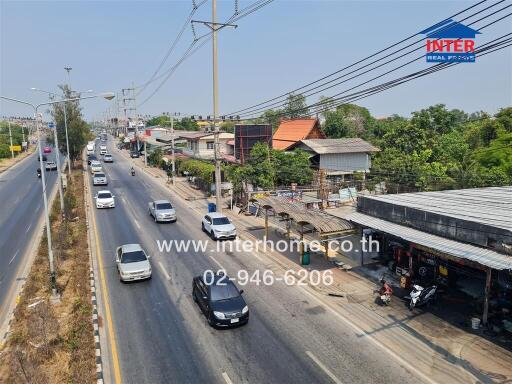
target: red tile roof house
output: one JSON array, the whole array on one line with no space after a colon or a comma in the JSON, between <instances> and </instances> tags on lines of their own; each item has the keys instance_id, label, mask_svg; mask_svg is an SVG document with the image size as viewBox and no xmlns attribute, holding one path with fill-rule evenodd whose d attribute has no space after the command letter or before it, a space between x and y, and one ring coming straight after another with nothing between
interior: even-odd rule
<instances>
[{"instance_id":1,"label":"red tile roof house","mask_svg":"<svg viewBox=\"0 0 512 384\"><path fill-rule=\"evenodd\" d=\"M305 139L325 139L326 137L322 131L318 119L314 118L308 118L310 119L305 119L283 120L275 132L272 139L272 148L280 150L286 150L288 149L298 142Z\"/></svg>"}]
</instances>

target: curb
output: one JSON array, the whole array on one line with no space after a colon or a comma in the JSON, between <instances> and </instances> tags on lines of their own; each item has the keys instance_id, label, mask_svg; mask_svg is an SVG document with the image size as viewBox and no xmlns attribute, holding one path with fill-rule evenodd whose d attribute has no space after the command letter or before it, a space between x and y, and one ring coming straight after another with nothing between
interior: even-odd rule
<instances>
[{"instance_id":1,"label":"curb","mask_svg":"<svg viewBox=\"0 0 512 384\"><path fill-rule=\"evenodd\" d=\"M96 380L97 384L103 384L103 368L100 343L98 314L97 303L96 291L95 278L94 272L92 266L90 266L90 277L91 299L93 310L92 318L94 339L95 345L95 353L96 375Z\"/></svg>"},{"instance_id":2,"label":"curb","mask_svg":"<svg viewBox=\"0 0 512 384\"><path fill-rule=\"evenodd\" d=\"M94 263L90 217L91 212L89 210L90 206L89 206L87 197L90 192L86 177L87 177L87 164L82 158L84 193L84 206L87 232L90 276L91 299L92 309L93 307L92 316L93 332L95 348L96 380L96 384L104 384L104 372L101 346L100 339L99 319L98 306L98 301L96 287L96 277L94 271Z\"/></svg>"}]
</instances>

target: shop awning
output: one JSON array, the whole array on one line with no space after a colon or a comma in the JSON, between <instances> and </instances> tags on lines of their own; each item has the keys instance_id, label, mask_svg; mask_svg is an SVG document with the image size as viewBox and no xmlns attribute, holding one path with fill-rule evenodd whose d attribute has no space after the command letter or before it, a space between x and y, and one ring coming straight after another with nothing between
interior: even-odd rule
<instances>
[{"instance_id":1,"label":"shop awning","mask_svg":"<svg viewBox=\"0 0 512 384\"><path fill-rule=\"evenodd\" d=\"M330 235L347 231L353 230L354 226L346 220L333 216L329 215L317 210L309 210L305 208L300 204L287 201L283 198L271 196L267 196L251 200L262 208L267 209L271 209L278 215L287 217L293 220L300 225L308 225L312 227L322 235Z\"/></svg>"},{"instance_id":2,"label":"shop awning","mask_svg":"<svg viewBox=\"0 0 512 384\"><path fill-rule=\"evenodd\" d=\"M368 215L357 212L347 215L347 219L360 225L380 231L419 245L451 256L457 258L466 260L497 270L512 270L512 256L508 256L491 250L445 238L397 224Z\"/></svg>"}]
</instances>

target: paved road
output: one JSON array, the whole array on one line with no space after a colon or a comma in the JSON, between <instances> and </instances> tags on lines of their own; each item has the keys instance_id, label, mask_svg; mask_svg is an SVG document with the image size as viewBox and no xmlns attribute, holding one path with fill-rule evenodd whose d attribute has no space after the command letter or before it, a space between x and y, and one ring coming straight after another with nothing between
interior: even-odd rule
<instances>
[{"instance_id":1,"label":"paved road","mask_svg":"<svg viewBox=\"0 0 512 384\"><path fill-rule=\"evenodd\" d=\"M220 264L232 277L240 269L245 269L251 273L262 266L251 254L203 252L158 253L156 239L207 239L200 229L200 215L189 207L186 202L170 194L179 216L178 222L173 224L155 224L147 211L147 202L152 199L169 198L169 192L154 180L140 173L133 177L129 175L130 162L111 148L114 154L115 164L105 164L110 189L116 197L116 208L109 210L95 210L118 350L123 383L303 383L380 383L384 382L417 383L418 379L367 340L358 336L334 315L296 287L288 287L282 283L266 286L249 285L244 287L251 317L248 326L227 330L217 330L210 328L191 297L191 278L207 269L218 269ZM114 261L114 252L117 246L131 242L140 243L152 257L153 277L150 281L126 284L120 284Z\"/></svg>"},{"instance_id":2,"label":"paved road","mask_svg":"<svg viewBox=\"0 0 512 384\"><path fill-rule=\"evenodd\" d=\"M13 285L21 272L28 256L34 234L37 229L37 225L44 211L41 180L36 176L36 171L39 166L37 151L14 167L0 174L0 199L1 203L0 218L0 327L3 322L6 310L10 303ZM48 197L57 180L57 171L46 172L47 195ZM55 154L48 154L48 160L54 160Z\"/></svg>"}]
</instances>

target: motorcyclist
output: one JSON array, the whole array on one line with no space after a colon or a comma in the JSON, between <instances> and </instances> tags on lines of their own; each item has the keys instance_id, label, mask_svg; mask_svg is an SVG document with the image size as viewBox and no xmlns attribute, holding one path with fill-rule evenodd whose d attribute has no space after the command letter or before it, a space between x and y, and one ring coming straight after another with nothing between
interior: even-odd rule
<instances>
[{"instance_id":1,"label":"motorcyclist","mask_svg":"<svg viewBox=\"0 0 512 384\"><path fill-rule=\"evenodd\" d=\"M135 170L133 166L132 165L130 171L133 176L135 174Z\"/></svg>"},{"instance_id":2,"label":"motorcyclist","mask_svg":"<svg viewBox=\"0 0 512 384\"><path fill-rule=\"evenodd\" d=\"M381 286L379 293L382 297L382 295L391 296L393 292L393 291L390 285L383 279L380 280Z\"/></svg>"},{"instance_id":3,"label":"motorcyclist","mask_svg":"<svg viewBox=\"0 0 512 384\"><path fill-rule=\"evenodd\" d=\"M37 176L40 177L41 177L41 169L39 168L38 167L36 173L37 171Z\"/></svg>"}]
</instances>

